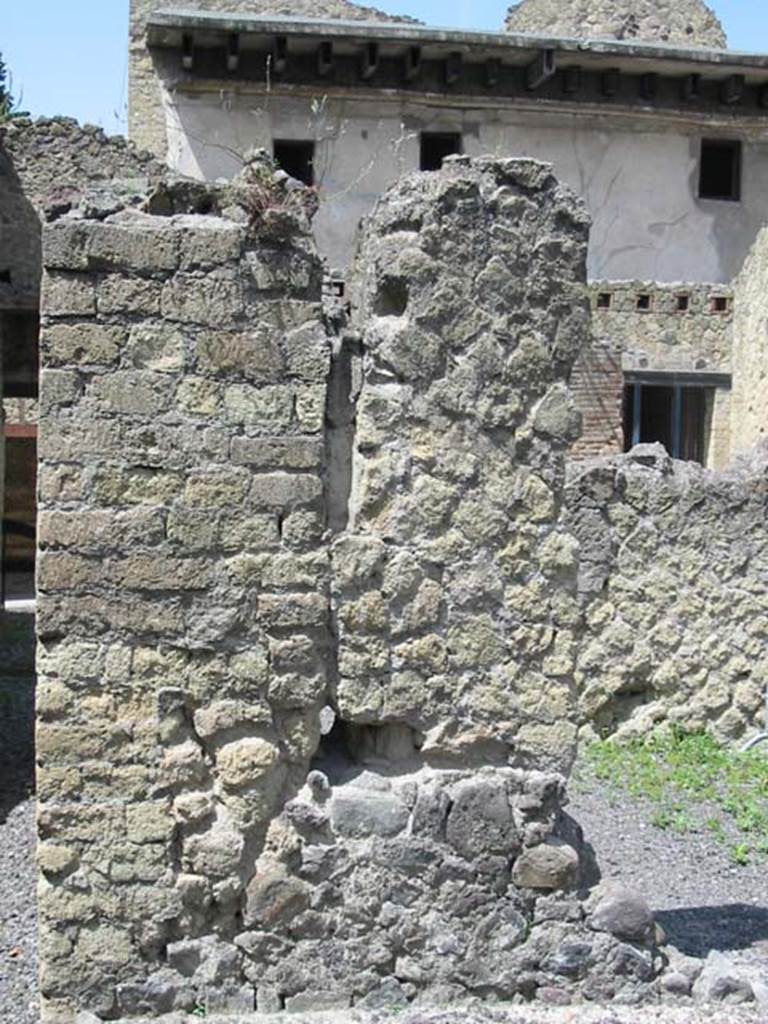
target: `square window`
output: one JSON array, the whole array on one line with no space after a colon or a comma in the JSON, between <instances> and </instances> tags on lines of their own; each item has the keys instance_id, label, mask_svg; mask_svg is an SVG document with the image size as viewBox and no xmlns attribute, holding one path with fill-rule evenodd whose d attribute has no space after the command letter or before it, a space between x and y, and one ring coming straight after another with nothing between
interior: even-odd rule
<instances>
[{"instance_id":1,"label":"square window","mask_svg":"<svg viewBox=\"0 0 768 1024\"><path fill-rule=\"evenodd\" d=\"M707 410L712 389L705 386L689 385L657 385L638 382L627 385L624 392L623 419L625 450L630 450L633 445L640 443L662 443L673 458L704 463L706 458Z\"/></svg>"},{"instance_id":2,"label":"square window","mask_svg":"<svg viewBox=\"0 0 768 1024\"><path fill-rule=\"evenodd\" d=\"M701 146L699 185L699 198L706 199L738 201L741 197L741 165L742 161L741 142L722 140L703 140Z\"/></svg>"},{"instance_id":3,"label":"square window","mask_svg":"<svg viewBox=\"0 0 768 1024\"><path fill-rule=\"evenodd\" d=\"M679 312L687 312L690 307L690 297L686 294L680 294L676 296L676 310Z\"/></svg>"},{"instance_id":4,"label":"square window","mask_svg":"<svg viewBox=\"0 0 768 1024\"><path fill-rule=\"evenodd\" d=\"M612 304L612 297L611 293L598 293L596 299L596 308L604 310L610 309Z\"/></svg>"},{"instance_id":5,"label":"square window","mask_svg":"<svg viewBox=\"0 0 768 1024\"><path fill-rule=\"evenodd\" d=\"M729 306L728 298L724 296L713 296L711 300L711 311L714 313L723 313L728 312Z\"/></svg>"},{"instance_id":6,"label":"square window","mask_svg":"<svg viewBox=\"0 0 768 1024\"><path fill-rule=\"evenodd\" d=\"M434 171L441 169L444 157L456 154L461 154L463 150L461 133L443 133L422 132L420 138L420 171Z\"/></svg>"},{"instance_id":7,"label":"square window","mask_svg":"<svg viewBox=\"0 0 768 1024\"><path fill-rule=\"evenodd\" d=\"M639 311L650 311L652 306L651 299L651 295L647 293L639 293L636 298L636 309Z\"/></svg>"},{"instance_id":8,"label":"square window","mask_svg":"<svg viewBox=\"0 0 768 1024\"><path fill-rule=\"evenodd\" d=\"M273 147L274 158L280 168L291 177L309 186L314 185L314 169L315 143L311 141L274 140Z\"/></svg>"}]
</instances>

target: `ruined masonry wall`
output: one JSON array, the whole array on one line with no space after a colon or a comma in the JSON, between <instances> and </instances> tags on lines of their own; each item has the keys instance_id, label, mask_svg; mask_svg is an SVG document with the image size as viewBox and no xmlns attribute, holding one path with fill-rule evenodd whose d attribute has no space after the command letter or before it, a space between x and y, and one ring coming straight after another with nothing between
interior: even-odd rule
<instances>
[{"instance_id":1,"label":"ruined masonry wall","mask_svg":"<svg viewBox=\"0 0 768 1024\"><path fill-rule=\"evenodd\" d=\"M573 0L522 0L509 8L505 25L508 31L577 38L610 38L669 43L685 47L725 49L727 45L725 32L715 13L701 0Z\"/></svg>"},{"instance_id":2,"label":"ruined masonry wall","mask_svg":"<svg viewBox=\"0 0 768 1024\"><path fill-rule=\"evenodd\" d=\"M660 445L642 445L626 455L571 466L567 490L565 526L580 544L579 588L584 610L584 630L578 645L575 674L583 739L603 735L642 736L661 724L676 724L688 730L710 729L725 743L763 729L763 695L767 681L768 541L765 529L765 505L768 492L768 459L764 448L726 473L712 473L695 464L671 460Z\"/></svg>"},{"instance_id":3,"label":"ruined masonry wall","mask_svg":"<svg viewBox=\"0 0 768 1024\"><path fill-rule=\"evenodd\" d=\"M86 189L100 182L108 182L113 194L120 189L119 182L131 179L134 187L143 193L150 178L160 171L149 154L139 153L121 137L108 137L96 126L81 126L71 118L59 118L15 119L0 128L0 285L0 308L36 308L39 301L41 266L41 221L50 210L64 211Z\"/></svg>"},{"instance_id":4,"label":"ruined masonry wall","mask_svg":"<svg viewBox=\"0 0 768 1024\"><path fill-rule=\"evenodd\" d=\"M589 314L583 291L588 219L542 163L459 159L437 174L411 176L380 200L358 258L356 330L331 339L320 319L320 264L294 199L263 166L213 199L233 217L121 213L97 220L69 215L46 229L40 455L38 760L41 981L45 1024L71 1024L80 1008L110 1019L202 1007L207 1013L388 1006L486 996L641 1000L651 992L660 965L650 912L621 934L581 891L589 861L578 827L563 814L564 778L575 754L578 709L572 681L579 619L576 543L561 527L566 448L578 423L563 382L583 341Z\"/></svg>"},{"instance_id":5,"label":"ruined masonry wall","mask_svg":"<svg viewBox=\"0 0 768 1024\"><path fill-rule=\"evenodd\" d=\"M338 703L345 716L357 721L398 720L427 735L424 751L455 746L455 755L471 757L472 745L522 766L567 768L574 753L570 677L576 620L574 543L558 531L567 446L577 434L579 421L564 384L587 328L589 311L582 290L587 218L581 206L568 205L547 164L463 159L450 161L444 176L414 176L388 192L368 223L358 298L365 356L362 392L358 404L349 528L334 551L337 612L344 659L339 668Z\"/></svg>"},{"instance_id":6,"label":"ruined masonry wall","mask_svg":"<svg viewBox=\"0 0 768 1024\"><path fill-rule=\"evenodd\" d=\"M319 544L325 521L321 460L329 345L320 321L321 264L304 236L253 245L241 223L194 216L165 219L127 213L105 222L62 220L46 228L40 447L38 773L42 987L46 1019L66 1022L80 1005L106 1017L176 1006L160 971L149 994L140 986L173 938L233 929L248 868L270 816L304 777L319 735L318 715L326 684L328 555ZM211 984L224 996L242 982L232 955L216 974L182 990L191 1008Z\"/></svg>"},{"instance_id":7,"label":"ruined masonry wall","mask_svg":"<svg viewBox=\"0 0 768 1024\"><path fill-rule=\"evenodd\" d=\"M735 454L743 453L756 443L768 437L768 298L768 231L762 230L734 286L736 307L734 327L733 356L733 388L731 404L731 443Z\"/></svg>"}]
</instances>

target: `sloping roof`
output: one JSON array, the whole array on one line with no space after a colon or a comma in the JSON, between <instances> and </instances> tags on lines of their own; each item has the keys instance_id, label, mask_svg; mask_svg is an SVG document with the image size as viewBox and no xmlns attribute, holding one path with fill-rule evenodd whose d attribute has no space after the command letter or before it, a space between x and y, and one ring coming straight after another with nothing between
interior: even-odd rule
<instances>
[{"instance_id":1,"label":"sloping roof","mask_svg":"<svg viewBox=\"0 0 768 1024\"><path fill-rule=\"evenodd\" d=\"M631 39L663 42L684 46L725 49L727 45L726 35L718 18L702 0L522 0L510 8L506 21L506 30L514 32L544 33L569 37Z\"/></svg>"}]
</instances>

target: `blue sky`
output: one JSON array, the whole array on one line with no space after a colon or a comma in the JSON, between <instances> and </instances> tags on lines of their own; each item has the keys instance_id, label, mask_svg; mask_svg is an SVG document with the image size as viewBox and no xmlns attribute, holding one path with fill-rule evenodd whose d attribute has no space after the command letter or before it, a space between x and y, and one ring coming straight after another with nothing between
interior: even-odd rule
<instances>
[{"instance_id":1,"label":"blue sky","mask_svg":"<svg viewBox=\"0 0 768 1024\"><path fill-rule=\"evenodd\" d=\"M65 114L103 127L109 131L124 131L127 94L127 34L128 0L28 0L24 3L0 0L4 9L0 17L0 50L12 71L15 94L21 94L23 106L36 115ZM408 13L432 25L487 29L500 28L508 3L504 0L370 0L378 6L393 13ZM768 4L763 0L716 0L712 5L724 23L733 49L768 52Z\"/></svg>"}]
</instances>

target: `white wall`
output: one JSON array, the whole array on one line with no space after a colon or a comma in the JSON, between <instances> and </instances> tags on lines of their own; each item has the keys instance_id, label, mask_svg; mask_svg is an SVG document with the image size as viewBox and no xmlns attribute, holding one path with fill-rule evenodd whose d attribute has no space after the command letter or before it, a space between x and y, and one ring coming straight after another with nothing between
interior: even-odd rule
<instances>
[{"instance_id":1,"label":"white wall","mask_svg":"<svg viewBox=\"0 0 768 1024\"><path fill-rule=\"evenodd\" d=\"M170 163L180 172L210 179L231 176L239 165L238 155L257 145L270 149L273 137L317 140L316 173L322 199L316 223L318 241L331 266L344 267L351 256L357 224L379 194L402 173L418 168L420 130L462 131L466 153L533 157L553 163L557 175L584 197L593 218L589 271L591 278L703 282L729 282L738 272L768 212L768 142L744 142L742 202L704 201L696 198L700 138L713 132L701 126L666 124L642 114L634 119L503 108L460 109L384 95L376 99L291 95L269 94L166 94Z\"/></svg>"}]
</instances>

